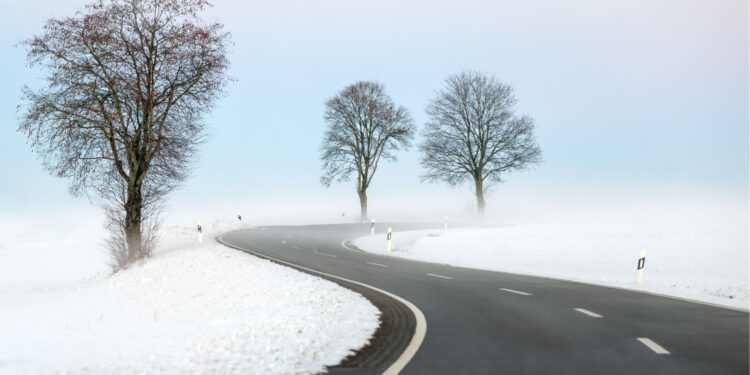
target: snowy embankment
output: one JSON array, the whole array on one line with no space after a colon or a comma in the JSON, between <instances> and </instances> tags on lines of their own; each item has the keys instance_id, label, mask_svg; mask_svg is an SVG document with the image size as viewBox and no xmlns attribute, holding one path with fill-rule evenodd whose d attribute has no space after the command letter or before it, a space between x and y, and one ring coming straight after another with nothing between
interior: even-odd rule
<instances>
[{"instance_id":1,"label":"snowy embankment","mask_svg":"<svg viewBox=\"0 0 750 375\"><path fill-rule=\"evenodd\" d=\"M316 373L328 365L334 365L353 351L365 345L379 324L379 311L362 296L330 282L225 247L215 242L212 233L206 233L202 244L198 244L192 230L172 228L164 234L159 251L149 261L111 276L106 266L107 257L98 238L52 240L39 242L11 239L0 246L0 373L222 373L267 374Z\"/></svg>"},{"instance_id":2,"label":"snowy embankment","mask_svg":"<svg viewBox=\"0 0 750 375\"><path fill-rule=\"evenodd\" d=\"M399 232L394 227L392 256L464 267L556 278L646 291L696 300L748 310L748 233L746 227L661 229L595 224L541 224L491 228L443 229ZM351 244L363 250L375 253L386 254L385 234L354 239ZM642 286L635 285L637 259L642 248L648 252Z\"/></svg>"}]
</instances>

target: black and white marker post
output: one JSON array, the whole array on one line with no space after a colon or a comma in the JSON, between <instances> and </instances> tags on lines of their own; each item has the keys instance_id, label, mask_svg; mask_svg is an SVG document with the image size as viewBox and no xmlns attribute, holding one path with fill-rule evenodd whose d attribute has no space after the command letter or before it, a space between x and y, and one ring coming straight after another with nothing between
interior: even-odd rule
<instances>
[{"instance_id":1,"label":"black and white marker post","mask_svg":"<svg viewBox=\"0 0 750 375\"><path fill-rule=\"evenodd\" d=\"M374 235L375 227L375 221L376 220L372 219L370 225L370 232L371 236Z\"/></svg>"},{"instance_id":2,"label":"black and white marker post","mask_svg":"<svg viewBox=\"0 0 750 375\"><path fill-rule=\"evenodd\" d=\"M390 254L392 250L392 228L390 227L388 227L387 232L387 250L388 254Z\"/></svg>"},{"instance_id":3,"label":"black and white marker post","mask_svg":"<svg viewBox=\"0 0 750 375\"><path fill-rule=\"evenodd\" d=\"M198 238L198 242L201 243L202 243L202 228L201 221L198 221L197 228Z\"/></svg>"},{"instance_id":4,"label":"black and white marker post","mask_svg":"<svg viewBox=\"0 0 750 375\"><path fill-rule=\"evenodd\" d=\"M240 212L238 212L237 216L237 220L239 224L242 224L242 216Z\"/></svg>"},{"instance_id":5,"label":"black and white marker post","mask_svg":"<svg viewBox=\"0 0 750 375\"><path fill-rule=\"evenodd\" d=\"M645 265L646 253L646 251L645 250L641 250L637 265L636 284L636 285L640 286L641 284Z\"/></svg>"}]
</instances>

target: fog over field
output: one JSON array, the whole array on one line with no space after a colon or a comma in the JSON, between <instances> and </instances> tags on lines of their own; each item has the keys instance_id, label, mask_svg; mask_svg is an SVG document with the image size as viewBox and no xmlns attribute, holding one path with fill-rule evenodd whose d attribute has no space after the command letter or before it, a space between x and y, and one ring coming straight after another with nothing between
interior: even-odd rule
<instances>
[{"instance_id":1,"label":"fog over field","mask_svg":"<svg viewBox=\"0 0 750 375\"><path fill-rule=\"evenodd\" d=\"M552 0L538 3L474 1L464 2L334 1L318 4L288 0L248 4L216 0L207 17L220 20L233 35L230 73L235 79L208 119L208 141L201 146L189 179L167 201L162 216L164 228L232 220L239 211L248 225L310 224L355 222L360 214L354 180L322 187L319 149L325 128L324 103L344 86L360 79L382 82L394 102L409 109L419 132L427 120L425 107L448 75L467 69L490 73L515 88L518 112L533 117L543 161L529 170L512 173L488 192L485 225L572 223L644 228L726 227L748 232L748 27L746 3L729 1L687 4L681 1L602 3L585 1L564 6ZM0 69L6 83L0 94L0 167L5 177L0 188L0 221L6 238L22 241L102 237L102 212L84 197L72 198L67 191L67 181L49 176L16 127L21 86L40 87L43 72L25 67L25 54L17 44L40 30L45 19L73 13L84 1L4 2L0 22L0 49L6 61ZM368 192L370 216L379 221L474 223L475 201L470 183L457 188L420 182L419 150L397 151L398 161L381 164Z\"/></svg>"},{"instance_id":2,"label":"fog over field","mask_svg":"<svg viewBox=\"0 0 750 375\"><path fill-rule=\"evenodd\" d=\"M732 206L747 209L748 153L747 3L730 1L685 4L681 1L604 3L585 1L564 5L554 2L465 2L333 1L317 4L288 0L248 4L215 0L207 18L220 20L233 35L231 75L236 79L209 118L209 141L202 146L190 178L180 191L170 197L164 218L168 224L191 224L202 218L232 215L239 209L258 224L325 222L354 219L359 209L353 181L324 188L318 182L321 173L318 151L325 127L323 119L324 102L345 85L363 79L380 81L395 102L408 108L420 130L426 120L425 107L446 76L466 68L491 73L515 88L519 112L533 116L544 161L532 170L511 174L488 198L488 216L503 223L580 217L586 219L627 209L646 217L677 209L691 213L699 207ZM85 199L70 199L65 181L48 176L16 127L19 119L16 110L22 84L37 86L43 72L26 68L23 49L14 45L39 31L45 19L72 13L86 2L76 0L21 2L4 0L0 26L0 49L6 61L0 69L6 83L0 95L0 159L5 182L0 187L0 216L21 219L92 213ZM396 154L399 162L382 164L369 191L371 216L395 220L422 220L463 219L473 206L471 187L457 189L420 183L419 153L415 148Z\"/></svg>"},{"instance_id":3,"label":"fog over field","mask_svg":"<svg viewBox=\"0 0 750 375\"><path fill-rule=\"evenodd\" d=\"M214 0L204 9L204 0L104 0L92 7L98 0L0 0L0 367L0 373L317 373L338 365L368 372L405 373L601 373L616 369L624 373L746 373L749 252L749 34L747 1L447 0ZM656 293L740 310L720 309L647 294ZM642 249L648 251L642 280L634 278ZM300 228L312 224L351 224Z\"/></svg>"}]
</instances>

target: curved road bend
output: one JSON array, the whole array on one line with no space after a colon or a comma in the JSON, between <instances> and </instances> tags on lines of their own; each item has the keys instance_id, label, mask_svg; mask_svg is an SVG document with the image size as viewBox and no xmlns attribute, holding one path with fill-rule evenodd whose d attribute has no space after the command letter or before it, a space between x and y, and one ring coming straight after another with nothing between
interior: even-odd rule
<instances>
[{"instance_id":1,"label":"curved road bend","mask_svg":"<svg viewBox=\"0 0 750 375\"><path fill-rule=\"evenodd\" d=\"M402 297L415 305L424 313L427 324L426 336L419 350L403 370L406 374L748 374L749 313L651 295L572 282L455 267L369 254L342 248L341 241L368 234L367 225L326 225L293 227L264 227L233 232L221 236L224 242L298 265L371 285ZM427 226L410 224L391 224L395 231L422 228Z\"/></svg>"}]
</instances>

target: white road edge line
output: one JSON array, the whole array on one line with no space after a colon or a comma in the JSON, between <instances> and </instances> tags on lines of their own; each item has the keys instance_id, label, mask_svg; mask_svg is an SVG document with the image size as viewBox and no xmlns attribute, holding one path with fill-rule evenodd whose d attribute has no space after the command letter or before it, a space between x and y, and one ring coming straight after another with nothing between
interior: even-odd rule
<instances>
[{"instance_id":1,"label":"white road edge line","mask_svg":"<svg viewBox=\"0 0 750 375\"><path fill-rule=\"evenodd\" d=\"M318 255L330 257L337 258L337 256L332 254L322 253L323 252L314 251L314 253Z\"/></svg>"},{"instance_id":2,"label":"white road edge line","mask_svg":"<svg viewBox=\"0 0 750 375\"><path fill-rule=\"evenodd\" d=\"M603 316L594 312L581 308L576 308L573 310L575 310L581 313L589 316L595 318L603 318Z\"/></svg>"},{"instance_id":3,"label":"white road edge line","mask_svg":"<svg viewBox=\"0 0 750 375\"><path fill-rule=\"evenodd\" d=\"M340 242L341 246L346 249L351 251L355 251L355 252L357 251L347 246L346 243L351 239L346 239Z\"/></svg>"},{"instance_id":4,"label":"white road edge line","mask_svg":"<svg viewBox=\"0 0 750 375\"><path fill-rule=\"evenodd\" d=\"M636 339L639 341L647 347L657 354L664 355L668 355L671 353L670 352L655 342L648 338L642 337L640 337Z\"/></svg>"},{"instance_id":5,"label":"white road edge line","mask_svg":"<svg viewBox=\"0 0 750 375\"><path fill-rule=\"evenodd\" d=\"M376 266L383 267L388 267L388 265L381 264L367 261L365 263Z\"/></svg>"},{"instance_id":6,"label":"white road edge line","mask_svg":"<svg viewBox=\"0 0 750 375\"><path fill-rule=\"evenodd\" d=\"M290 245L290 247L297 250L301 250L302 248L298 246L294 245Z\"/></svg>"},{"instance_id":7,"label":"white road edge line","mask_svg":"<svg viewBox=\"0 0 750 375\"><path fill-rule=\"evenodd\" d=\"M500 290L508 292L526 296L532 296L532 294L530 293L519 291L511 289L504 288L500 288Z\"/></svg>"},{"instance_id":8,"label":"white road edge line","mask_svg":"<svg viewBox=\"0 0 750 375\"><path fill-rule=\"evenodd\" d=\"M427 324L424 315L421 310L409 301L399 296L389 292L364 283L315 270L288 262L282 260L271 256L261 254L249 249L244 249L224 242L222 236L218 236L217 241L228 247L253 254L259 257L273 260L279 263L310 272L348 282L365 287L369 288L386 295L402 303L411 310L415 317L416 323L415 331L410 342L406 348L393 364L382 373L385 375L395 375L399 374L415 355L419 349L425 337L427 329Z\"/></svg>"},{"instance_id":9,"label":"white road edge line","mask_svg":"<svg viewBox=\"0 0 750 375\"><path fill-rule=\"evenodd\" d=\"M426 275L439 278L448 279L454 279L451 277L440 275L430 273L426 273Z\"/></svg>"}]
</instances>

